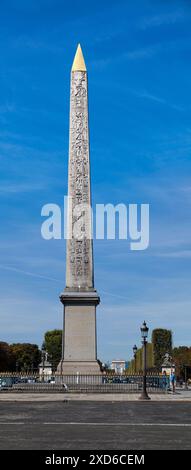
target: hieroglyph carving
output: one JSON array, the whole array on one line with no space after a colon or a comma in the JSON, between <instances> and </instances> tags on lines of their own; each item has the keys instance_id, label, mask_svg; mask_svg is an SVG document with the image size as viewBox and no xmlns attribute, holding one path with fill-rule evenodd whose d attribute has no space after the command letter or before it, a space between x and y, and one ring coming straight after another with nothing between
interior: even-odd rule
<instances>
[{"instance_id":1,"label":"hieroglyph carving","mask_svg":"<svg viewBox=\"0 0 191 470\"><path fill-rule=\"evenodd\" d=\"M70 114L70 132L69 155L68 186L68 194L70 198L68 213L68 230L67 251L67 258L66 283L67 287L93 287L93 268L92 245L91 233L92 233L90 208L91 207L90 188L89 142L88 115L87 78L86 71L72 71L71 77Z\"/></svg>"}]
</instances>

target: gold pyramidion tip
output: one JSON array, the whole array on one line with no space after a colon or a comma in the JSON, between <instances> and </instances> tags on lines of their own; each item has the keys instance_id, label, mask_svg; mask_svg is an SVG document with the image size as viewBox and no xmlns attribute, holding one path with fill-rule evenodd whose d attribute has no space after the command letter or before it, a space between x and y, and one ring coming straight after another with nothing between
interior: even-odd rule
<instances>
[{"instance_id":1,"label":"gold pyramidion tip","mask_svg":"<svg viewBox=\"0 0 191 470\"><path fill-rule=\"evenodd\" d=\"M78 45L74 59L72 67L72 72L75 71L86 71L86 67L82 51L80 44L78 44Z\"/></svg>"}]
</instances>

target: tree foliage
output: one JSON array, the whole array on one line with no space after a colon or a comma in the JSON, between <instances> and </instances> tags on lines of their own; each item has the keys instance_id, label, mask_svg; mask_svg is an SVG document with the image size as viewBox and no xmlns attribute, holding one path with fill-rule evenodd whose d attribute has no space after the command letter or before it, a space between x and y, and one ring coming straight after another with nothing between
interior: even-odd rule
<instances>
[{"instance_id":1,"label":"tree foliage","mask_svg":"<svg viewBox=\"0 0 191 470\"><path fill-rule=\"evenodd\" d=\"M40 361L41 355L39 348L36 344L24 343L15 343L10 345L4 342L0 342L0 372L9 371L25 371L33 369L37 369Z\"/></svg>"},{"instance_id":2,"label":"tree foliage","mask_svg":"<svg viewBox=\"0 0 191 470\"><path fill-rule=\"evenodd\" d=\"M158 369L160 369L163 361L164 355L167 353L171 354L172 352L172 334L171 330L164 329L160 328L161 329L154 329L152 333L153 355L154 353L154 366Z\"/></svg>"},{"instance_id":3,"label":"tree foliage","mask_svg":"<svg viewBox=\"0 0 191 470\"><path fill-rule=\"evenodd\" d=\"M25 370L37 369L41 358L41 353L38 346L39 345L27 343L15 343L10 345L10 347L12 354L14 358L14 366L15 370L21 371Z\"/></svg>"},{"instance_id":4,"label":"tree foliage","mask_svg":"<svg viewBox=\"0 0 191 470\"><path fill-rule=\"evenodd\" d=\"M174 364L175 362L176 370L176 375L179 377L183 377L184 379L185 371L185 366L187 366L186 371L187 375L187 379L191 377L191 347L184 346L180 346L175 348L174 348L172 353Z\"/></svg>"},{"instance_id":5,"label":"tree foliage","mask_svg":"<svg viewBox=\"0 0 191 470\"><path fill-rule=\"evenodd\" d=\"M136 360L134 359L132 359L129 365L128 369L128 373L131 374L138 373L142 372L143 368L143 349L142 347L138 349L136 355ZM147 343L146 355L147 367L148 371L150 368L150 370L154 367L153 352L153 344L151 343Z\"/></svg>"},{"instance_id":6,"label":"tree foliage","mask_svg":"<svg viewBox=\"0 0 191 470\"><path fill-rule=\"evenodd\" d=\"M48 357L54 368L55 367L56 368L59 362L60 362L62 350L62 330L54 329L56 330L50 330L45 333L44 338L43 347L48 353Z\"/></svg>"},{"instance_id":7,"label":"tree foliage","mask_svg":"<svg viewBox=\"0 0 191 470\"><path fill-rule=\"evenodd\" d=\"M9 344L5 342L0 342L0 372L8 371L13 369L14 367L14 357L10 348Z\"/></svg>"}]
</instances>

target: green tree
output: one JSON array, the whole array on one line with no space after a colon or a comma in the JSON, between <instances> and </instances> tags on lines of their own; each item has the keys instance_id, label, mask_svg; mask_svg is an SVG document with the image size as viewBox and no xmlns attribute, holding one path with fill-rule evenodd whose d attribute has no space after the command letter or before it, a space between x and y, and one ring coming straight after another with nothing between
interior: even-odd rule
<instances>
[{"instance_id":1,"label":"green tree","mask_svg":"<svg viewBox=\"0 0 191 470\"><path fill-rule=\"evenodd\" d=\"M48 356L50 361L55 369L60 361L62 350L62 330L54 329L56 330L50 330L46 332L44 336L43 349L44 349L48 352Z\"/></svg>"},{"instance_id":2,"label":"green tree","mask_svg":"<svg viewBox=\"0 0 191 470\"><path fill-rule=\"evenodd\" d=\"M8 343L4 342L0 342L0 372L9 371L11 371L14 367L14 356Z\"/></svg>"},{"instance_id":3,"label":"green tree","mask_svg":"<svg viewBox=\"0 0 191 470\"><path fill-rule=\"evenodd\" d=\"M169 353L171 356L172 350L172 334L171 330L164 329L160 328L161 329L154 329L152 333L153 355L154 353L154 366L158 369L160 369L162 364L165 353Z\"/></svg>"},{"instance_id":4,"label":"green tree","mask_svg":"<svg viewBox=\"0 0 191 470\"><path fill-rule=\"evenodd\" d=\"M176 374L179 378L180 377L184 378L185 370L185 366L187 366L187 378L190 378L191 362L191 347L184 346L181 346L174 348L172 352L173 361L174 361L176 368Z\"/></svg>"},{"instance_id":5,"label":"green tree","mask_svg":"<svg viewBox=\"0 0 191 470\"><path fill-rule=\"evenodd\" d=\"M41 357L41 353L38 346L36 344L24 343L14 343L9 346L14 357L14 367L15 371L17 366L18 371L25 370L37 369L40 362Z\"/></svg>"},{"instance_id":6,"label":"green tree","mask_svg":"<svg viewBox=\"0 0 191 470\"><path fill-rule=\"evenodd\" d=\"M129 364L129 366L127 372L129 374L141 373L143 369L143 349L142 347L138 349L136 355L136 360L134 359L133 358ZM152 370L154 366L153 349L153 344L148 342L147 345L146 354L147 370Z\"/></svg>"}]
</instances>

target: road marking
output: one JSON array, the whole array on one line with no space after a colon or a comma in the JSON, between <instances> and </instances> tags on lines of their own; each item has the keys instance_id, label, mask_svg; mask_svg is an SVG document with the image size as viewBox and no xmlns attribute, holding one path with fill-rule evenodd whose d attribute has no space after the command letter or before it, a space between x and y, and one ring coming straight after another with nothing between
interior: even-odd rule
<instances>
[{"instance_id":1,"label":"road marking","mask_svg":"<svg viewBox=\"0 0 191 470\"><path fill-rule=\"evenodd\" d=\"M155 427L166 427L164 426L171 427L191 427L191 423L107 423L99 422L101 423L84 422L80 423L80 422L42 422L44 423L38 422L32 422L28 423L26 422L0 422L0 426L7 425L30 425L52 425L56 426L60 425L65 426L105 426L122 426L131 427L135 426L136 427L145 426L150 427L148 426Z\"/></svg>"},{"instance_id":2,"label":"road marking","mask_svg":"<svg viewBox=\"0 0 191 470\"><path fill-rule=\"evenodd\" d=\"M185 427L191 427L191 422L190 424L184 423L179 423L181 424L176 423L172 424L174 423L107 423L99 422L101 423L94 422L96 423L90 422L68 422L64 423L58 422L45 422L41 424L48 425L73 425L92 426L175 426L180 427L178 426Z\"/></svg>"}]
</instances>

